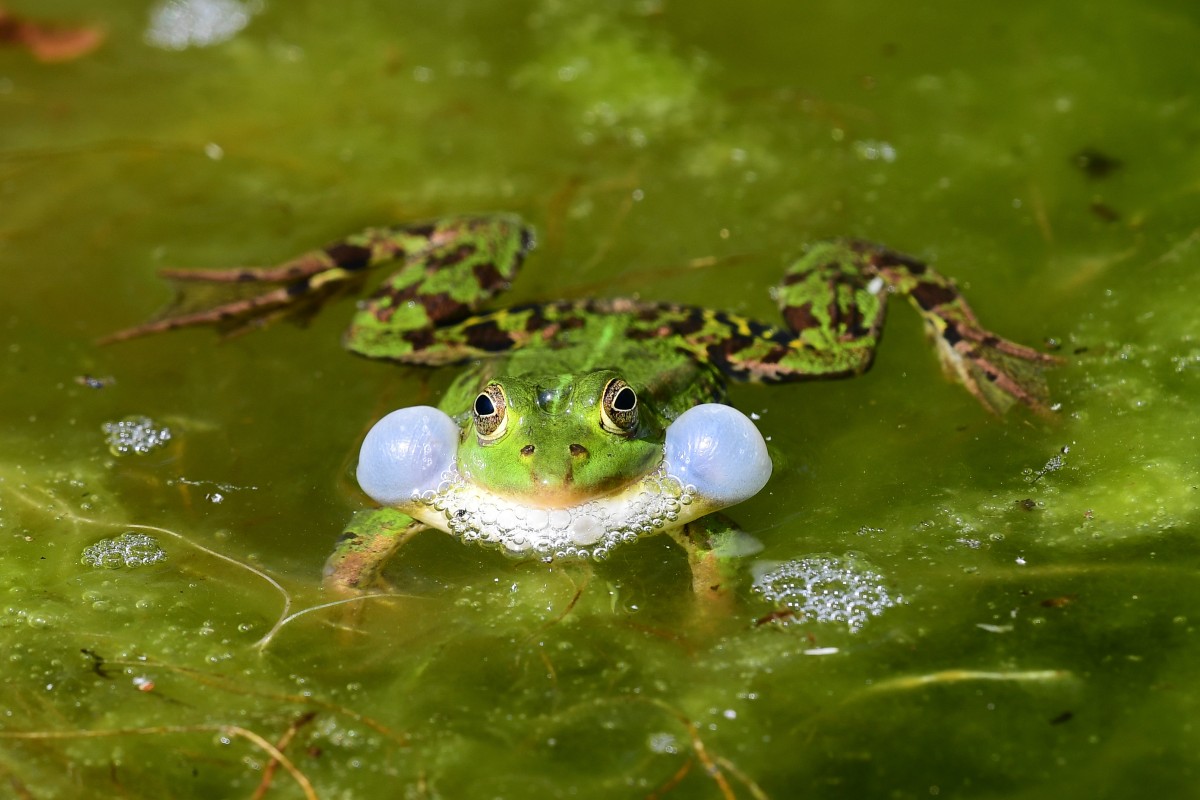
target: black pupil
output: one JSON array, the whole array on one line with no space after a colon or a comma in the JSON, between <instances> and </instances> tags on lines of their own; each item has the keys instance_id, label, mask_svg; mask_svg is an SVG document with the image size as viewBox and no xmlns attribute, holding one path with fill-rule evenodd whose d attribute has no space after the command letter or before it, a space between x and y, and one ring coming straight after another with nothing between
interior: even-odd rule
<instances>
[{"instance_id":1,"label":"black pupil","mask_svg":"<svg viewBox=\"0 0 1200 800\"><path fill-rule=\"evenodd\" d=\"M474 408L476 414L480 416L490 416L496 412L495 404L487 394L480 394L475 401Z\"/></svg>"},{"instance_id":2,"label":"black pupil","mask_svg":"<svg viewBox=\"0 0 1200 800\"><path fill-rule=\"evenodd\" d=\"M633 390L629 387L625 387L619 391L613 401L613 408L618 411L632 411L636 404L636 396Z\"/></svg>"}]
</instances>

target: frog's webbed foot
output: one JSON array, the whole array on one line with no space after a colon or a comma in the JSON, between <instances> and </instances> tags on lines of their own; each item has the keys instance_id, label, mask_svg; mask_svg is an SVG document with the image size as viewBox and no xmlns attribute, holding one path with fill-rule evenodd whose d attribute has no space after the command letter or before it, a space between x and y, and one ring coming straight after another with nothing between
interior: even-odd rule
<instances>
[{"instance_id":1,"label":"frog's webbed foot","mask_svg":"<svg viewBox=\"0 0 1200 800\"><path fill-rule=\"evenodd\" d=\"M995 335L980 326L962 296L953 291L953 296L946 294L944 303L927 294L912 293L910 297L923 317L929 337L934 344L944 371L951 379L960 382L991 412L1002 415L1014 402L1020 402L1036 412L1043 413L1049 411L1049 393L1042 371L1044 367L1062 363L1061 359L1032 349ZM933 305L925 307L932 299Z\"/></svg>"},{"instance_id":2,"label":"frog's webbed foot","mask_svg":"<svg viewBox=\"0 0 1200 800\"><path fill-rule=\"evenodd\" d=\"M415 535L429 527L394 509L382 508L358 512L354 515L325 564L323 584L327 590L342 596L351 596L367 591L387 590L381 576L384 565Z\"/></svg>"},{"instance_id":3,"label":"frog's webbed foot","mask_svg":"<svg viewBox=\"0 0 1200 800\"><path fill-rule=\"evenodd\" d=\"M367 271L385 264L402 261L405 265L368 304L379 304L380 294L391 296L387 287L438 284L438 276L464 260L467 253L486 248L476 243L504 237L521 245L496 276L489 274L491 293L476 293L481 302L507 285L533 241L519 218L499 214L456 218L385 228L372 228L275 266L210 270L168 269L159 272L177 290L175 299L155 320L104 337L103 344L186 327L212 325L228 335L262 327L283 317L304 322L335 296L361 290ZM449 308L440 308L428 314L435 325ZM470 305L460 317L476 308Z\"/></svg>"},{"instance_id":4,"label":"frog's webbed foot","mask_svg":"<svg viewBox=\"0 0 1200 800\"><path fill-rule=\"evenodd\" d=\"M232 270L200 270L166 269L159 272L174 287L175 297L152 321L102 337L100 344L106 344L182 328L210 325L226 336L238 335L270 324L284 317L303 322L309 319L331 298L360 286L362 275L329 266L305 278L280 278L276 276L290 267L240 268ZM294 262L297 270L311 267L316 254L309 254Z\"/></svg>"},{"instance_id":5,"label":"frog's webbed foot","mask_svg":"<svg viewBox=\"0 0 1200 800\"><path fill-rule=\"evenodd\" d=\"M717 349L716 363L735 376L771 382L854 375L868 370L879 342L889 294L906 295L925 321L947 375L963 384L989 410L999 414L1018 401L1038 412L1047 411L1048 392L1041 370L1062 360L1005 339L983 328L952 281L914 258L871 243L855 241L833 241L816 244L788 270L775 295L787 325L787 331L739 319Z\"/></svg>"},{"instance_id":6,"label":"frog's webbed foot","mask_svg":"<svg viewBox=\"0 0 1200 800\"><path fill-rule=\"evenodd\" d=\"M1049 393L1043 374L1043 368L1063 363L1061 359L1003 338L982 327L965 299L952 281L916 259L870 243L850 242L848 246L860 255L868 273L880 277L890 291L906 295L923 320L946 374L966 387L990 412L1001 414L1018 401L1038 413L1048 412Z\"/></svg>"}]
</instances>

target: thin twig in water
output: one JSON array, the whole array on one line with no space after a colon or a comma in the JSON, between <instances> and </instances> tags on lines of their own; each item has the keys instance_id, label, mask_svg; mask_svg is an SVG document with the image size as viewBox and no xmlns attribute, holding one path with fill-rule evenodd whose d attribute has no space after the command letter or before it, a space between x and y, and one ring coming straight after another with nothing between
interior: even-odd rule
<instances>
[{"instance_id":1,"label":"thin twig in water","mask_svg":"<svg viewBox=\"0 0 1200 800\"><path fill-rule=\"evenodd\" d=\"M697 727L690 719L681 719L688 731L693 750L704 768L706 773L718 786L724 800L736 800L736 796L726 778L714 759L709 754Z\"/></svg>"},{"instance_id":2,"label":"thin twig in water","mask_svg":"<svg viewBox=\"0 0 1200 800\"><path fill-rule=\"evenodd\" d=\"M341 715L372 729L402 746L409 746L411 739L409 734L392 730L379 721L346 707L312 695L301 695L262 691L241 681L237 682L225 677L193 668L156 661L152 659L140 659L135 661L114 660L106 662L109 666L130 666L142 669L148 668L163 669L182 674L194 681L233 694L267 698L284 703L292 703L303 706L314 706L322 710Z\"/></svg>"},{"instance_id":3,"label":"thin twig in water","mask_svg":"<svg viewBox=\"0 0 1200 800\"><path fill-rule=\"evenodd\" d=\"M569 572L563 573L575 588L573 595L560 613L546 622L532 633L527 640L531 640L539 636L547 630L561 622L574 608L582 596L590 582L593 572L590 564L585 564L586 570L584 579L581 584L576 584Z\"/></svg>"},{"instance_id":4,"label":"thin twig in water","mask_svg":"<svg viewBox=\"0 0 1200 800\"><path fill-rule=\"evenodd\" d=\"M689 757L684 762L678 770L666 781L648 795L646 800L658 800L666 795L677 787L690 771L695 762L695 758Z\"/></svg>"},{"instance_id":5,"label":"thin twig in water","mask_svg":"<svg viewBox=\"0 0 1200 800\"><path fill-rule=\"evenodd\" d=\"M312 784L298 767L272 744L254 731L234 725L193 725L189 726L161 726L141 728L65 731L0 731L0 739L23 740L43 740L114 737L136 735L157 735L203 733L217 733L244 738L257 746L284 767L300 787L307 800L319 800Z\"/></svg>"},{"instance_id":6,"label":"thin twig in water","mask_svg":"<svg viewBox=\"0 0 1200 800\"><path fill-rule=\"evenodd\" d=\"M112 525L116 527L124 527L158 532L174 538L190 546L214 557L239 567L251 573L264 580L279 592L283 599L283 607L280 613L281 619L289 615L292 601L290 593L272 577L263 571L246 563L197 543L191 540L182 534L156 526L126 523Z\"/></svg>"},{"instance_id":7,"label":"thin twig in water","mask_svg":"<svg viewBox=\"0 0 1200 800\"><path fill-rule=\"evenodd\" d=\"M695 723L680 711L661 700L646 697L644 701L663 710L676 719L687 730L693 751L704 768L705 772L717 785L724 800L736 800L736 795L716 762L710 755Z\"/></svg>"},{"instance_id":8,"label":"thin twig in water","mask_svg":"<svg viewBox=\"0 0 1200 800\"><path fill-rule=\"evenodd\" d=\"M317 712L307 712L293 721L275 745L278 752L283 752L299 730L310 722L317 716ZM262 780L250 800L261 800L269 790L275 773L281 762L273 758L264 769Z\"/></svg>"},{"instance_id":9,"label":"thin twig in water","mask_svg":"<svg viewBox=\"0 0 1200 800\"><path fill-rule=\"evenodd\" d=\"M769 800L768 796L756 782L747 775L730 760L721 756L717 756L716 761L745 786L746 786L755 800Z\"/></svg>"},{"instance_id":10,"label":"thin twig in water","mask_svg":"<svg viewBox=\"0 0 1200 800\"><path fill-rule=\"evenodd\" d=\"M265 572L251 565L200 544L180 533L158 526L133 523L105 521L79 515L64 507L58 499L47 493L52 501L58 503L62 509L61 516L76 524L86 524L109 528L123 528L156 532L173 538L193 548L245 570L262 579L274 588L281 595L283 602L279 620L271 630L272 633L280 627L282 621L289 618L292 600L290 593L276 580ZM36 501L19 490L13 493L29 505L37 507Z\"/></svg>"},{"instance_id":11,"label":"thin twig in water","mask_svg":"<svg viewBox=\"0 0 1200 800\"><path fill-rule=\"evenodd\" d=\"M264 650L274 637L283 627L296 619L309 613L341 605L366 601L392 598L413 599L426 599L419 596L400 593L380 593L376 594L368 594L340 599L307 607L288 615L281 616L268 632L255 643L254 647L260 651Z\"/></svg>"},{"instance_id":12,"label":"thin twig in water","mask_svg":"<svg viewBox=\"0 0 1200 800\"><path fill-rule=\"evenodd\" d=\"M1075 676L1069 670L1037 670L1005 672L953 669L928 674L908 676L900 676L875 683L861 692L858 696L890 691L901 691L934 684L946 684L970 681L1046 682L1071 680Z\"/></svg>"}]
</instances>

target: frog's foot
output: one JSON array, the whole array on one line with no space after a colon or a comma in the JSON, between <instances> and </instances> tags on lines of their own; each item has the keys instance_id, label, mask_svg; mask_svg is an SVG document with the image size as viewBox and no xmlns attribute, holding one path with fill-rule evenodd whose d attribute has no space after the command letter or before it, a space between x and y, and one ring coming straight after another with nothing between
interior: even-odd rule
<instances>
[{"instance_id":1,"label":"frog's foot","mask_svg":"<svg viewBox=\"0 0 1200 800\"><path fill-rule=\"evenodd\" d=\"M867 273L881 278L890 291L905 294L921 316L946 374L963 385L991 412L1001 414L1017 401L1040 413L1048 411L1048 391L1042 371L1046 367L1062 363L1061 359L1005 339L982 327L965 299L952 281L916 259L870 243L851 242L847 245L859 256Z\"/></svg>"},{"instance_id":2,"label":"frog's foot","mask_svg":"<svg viewBox=\"0 0 1200 800\"><path fill-rule=\"evenodd\" d=\"M1038 412L1046 411L1048 393L1042 372L1045 367L1061 363L1059 359L1005 339L983 328L952 281L914 258L871 243L856 241L835 241L816 244L790 268L775 294L792 336L771 329L760 334L753 362L745 365L752 379L787 380L856 374L868 369L880 336L888 294L904 294L922 316L947 374L962 384L989 410L999 414L1018 401Z\"/></svg>"},{"instance_id":3,"label":"frog's foot","mask_svg":"<svg viewBox=\"0 0 1200 800\"><path fill-rule=\"evenodd\" d=\"M360 289L368 270L393 262L403 262L403 266L364 307L374 318L391 315L384 310L395 305L408 312L402 318L420 316L420 325L428 327L462 319L497 292L507 287L533 241L521 219L508 215L484 215L449 219L387 228L373 228L273 267L208 270L166 269L159 274L174 285L177 297L155 320L102 338L104 344L185 327L211 325L226 333L237 333L263 326L284 316L304 322L335 296Z\"/></svg>"},{"instance_id":4,"label":"frog's foot","mask_svg":"<svg viewBox=\"0 0 1200 800\"><path fill-rule=\"evenodd\" d=\"M416 534L429 527L394 509L382 508L357 513L351 520L325 565L323 582L326 589L341 596L352 596L369 590L384 591L388 588L381 578L382 569L388 560Z\"/></svg>"},{"instance_id":5,"label":"frog's foot","mask_svg":"<svg viewBox=\"0 0 1200 800\"><path fill-rule=\"evenodd\" d=\"M991 412L1002 415L1016 400L1038 413L1049 412L1049 392L1041 370L1045 367L1060 364L1063 360L1002 338L982 328L961 296L956 294L941 304L926 294L911 296L923 318L930 339L934 344L944 371L948 377L961 383ZM924 305L931 300L936 301L929 308Z\"/></svg>"}]
</instances>

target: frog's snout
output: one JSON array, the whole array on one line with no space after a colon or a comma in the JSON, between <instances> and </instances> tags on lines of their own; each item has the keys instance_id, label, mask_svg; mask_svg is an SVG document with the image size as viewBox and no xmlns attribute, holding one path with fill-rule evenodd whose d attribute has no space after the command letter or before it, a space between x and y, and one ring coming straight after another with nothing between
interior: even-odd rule
<instances>
[{"instance_id":1,"label":"frog's snout","mask_svg":"<svg viewBox=\"0 0 1200 800\"><path fill-rule=\"evenodd\" d=\"M568 451L573 461L579 461L587 458L590 454L586 447L577 443L573 443L568 446ZM536 446L531 443L523 446L519 451L520 455L526 458L532 457L537 451Z\"/></svg>"},{"instance_id":2,"label":"frog's snout","mask_svg":"<svg viewBox=\"0 0 1200 800\"><path fill-rule=\"evenodd\" d=\"M583 465L591 455L583 444L573 443L566 447L564 452L556 447L544 446L539 450L532 444L528 444L521 448L520 454L530 462L528 466L536 482L547 488L556 486L563 487L572 486L575 482L575 470Z\"/></svg>"}]
</instances>

